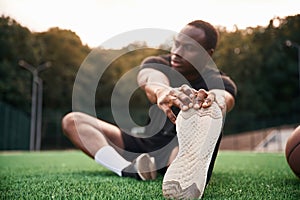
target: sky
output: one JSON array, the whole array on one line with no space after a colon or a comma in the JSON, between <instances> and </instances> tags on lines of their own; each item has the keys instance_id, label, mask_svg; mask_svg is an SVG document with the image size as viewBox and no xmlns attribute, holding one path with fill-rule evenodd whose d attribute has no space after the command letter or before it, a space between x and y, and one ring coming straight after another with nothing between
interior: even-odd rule
<instances>
[{"instance_id":1,"label":"sky","mask_svg":"<svg viewBox=\"0 0 300 200\"><path fill-rule=\"evenodd\" d=\"M83 43L93 48L99 46L106 48L119 48L124 46L133 41L128 40L143 40L144 38L139 38L140 34L128 34L135 37L117 40L122 35L136 30L147 29L165 30L160 34L157 32L153 33L157 38L150 41L146 41L149 46L156 46L169 39L167 33L174 32L179 32L182 27L191 21L198 19L207 21L216 26L221 26L226 27L230 32L236 24L239 29L244 29L248 27L267 26L270 20L275 17L283 17L293 15L300 14L300 1L296 0L189 0L183 0L179 1L175 0L0 0L0 14L11 17L23 26L27 27L33 32L42 32L47 30L52 27L57 27L74 31L81 39Z\"/></svg>"}]
</instances>

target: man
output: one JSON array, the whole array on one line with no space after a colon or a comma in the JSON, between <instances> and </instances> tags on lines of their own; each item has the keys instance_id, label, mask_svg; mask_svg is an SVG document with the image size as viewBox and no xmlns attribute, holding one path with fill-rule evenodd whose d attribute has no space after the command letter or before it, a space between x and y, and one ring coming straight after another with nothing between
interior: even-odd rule
<instances>
[{"instance_id":1,"label":"man","mask_svg":"<svg viewBox=\"0 0 300 200\"><path fill-rule=\"evenodd\" d=\"M140 86L145 92L150 102L158 106L154 109L150 123L146 128L145 133L146 137L138 138L125 133L118 127L82 113L76 112L70 113L63 118L62 125L65 135L78 147L97 162L120 176L131 177L142 180L156 179L156 171L165 173L163 184L163 195L168 198L197 198L203 195L204 190L210 178L218 150L225 113L232 109L235 101L236 87L229 77L225 76L212 66L211 57L216 47L218 34L214 27L208 23L200 20L196 20L188 24L183 28L175 39L171 54L145 59L141 66L137 79ZM168 117L164 121L164 116Z\"/></svg>"}]
</instances>

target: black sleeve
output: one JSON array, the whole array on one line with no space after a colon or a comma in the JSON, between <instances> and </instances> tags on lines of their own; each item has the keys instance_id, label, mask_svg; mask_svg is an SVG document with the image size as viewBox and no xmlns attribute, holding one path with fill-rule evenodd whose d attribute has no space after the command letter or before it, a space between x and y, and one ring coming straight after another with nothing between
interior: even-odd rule
<instances>
[{"instance_id":1,"label":"black sleeve","mask_svg":"<svg viewBox=\"0 0 300 200\"><path fill-rule=\"evenodd\" d=\"M140 67L141 69L150 68L155 69L165 74L168 78L172 87L178 87L182 85L182 84L186 84L190 85L190 83L179 73L175 70L173 70L170 66L170 55L164 55L160 56L154 56L148 57L144 59ZM206 90L213 89L224 89L228 92L235 98L237 93L237 88L235 83L225 74L215 69L214 70L210 69L200 75L203 77L199 80L200 82L199 88L208 89ZM202 80L204 79L202 78L206 76L210 78ZM193 82L191 85L194 86ZM208 84L207 86L205 85ZM208 88L206 87L209 86ZM198 87L193 87L196 88Z\"/></svg>"},{"instance_id":2,"label":"black sleeve","mask_svg":"<svg viewBox=\"0 0 300 200\"><path fill-rule=\"evenodd\" d=\"M229 76L228 76L224 73L216 68L208 68L201 74L203 81L201 82L205 82L205 86L203 86L200 84L202 88L207 90L216 89L220 89L225 90L228 92L235 98L237 93L237 88L235 83L231 80Z\"/></svg>"},{"instance_id":3,"label":"black sleeve","mask_svg":"<svg viewBox=\"0 0 300 200\"><path fill-rule=\"evenodd\" d=\"M237 92L237 87L236 85L231 78L225 75L222 75L222 79L224 84L225 90L231 94L234 98L236 98Z\"/></svg>"}]
</instances>

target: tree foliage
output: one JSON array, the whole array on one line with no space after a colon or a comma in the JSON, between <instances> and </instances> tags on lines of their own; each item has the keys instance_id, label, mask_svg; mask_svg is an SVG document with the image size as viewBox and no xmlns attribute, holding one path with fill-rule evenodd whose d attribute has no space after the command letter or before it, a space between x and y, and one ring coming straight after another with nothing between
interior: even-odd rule
<instances>
[{"instance_id":1,"label":"tree foliage","mask_svg":"<svg viewBox=\"0 0 300 200\"><path fill-rule=\"evenodd\" d=\"M24 109L28 111L30 107L26 105L28 100L29 102L31 96L30 92L30 88L29 74L25 70L21 70L18 64L19 60L22 59L30 60L31 62L36 63L38 58L35 51L32 47L35 45L35 41L34 37L28 29L22 26L14 20L8 17L1 16L0 21L0 86L0 100L7 102L19 108Z\"/></svg>"},{"instance_id":2,"label":"tree foliage","mask_svg":"<svg viewBox=\"0 0 300 200\"><path fill-rule=\"evenodd\" d=\"M228 117L227 127L231 126L235 132L286 124L299 123L300 119L300 109L299 105L300 99L300 93L298 71L297 49L288 48L285 44L285 40L290 40L296 43L300 44L300 15L286 17L283 19L278 18L272 19L267 27L248 28L245 30L237 30L234 32L221 31L221 39L218 51L216 51L215 60L218 66L232 77L238 86L238 95L235 109ZM279 26L274 26L273 20L280 21Z\"/></svg>"},{"instance_id":3,"label":"tree foliage","mask_svg":"<svg viewBox=\"0 0 300 200\"><path fill-rule=\"evenodd\" d=\"M44 108L63 112L72 111L72 95L75 79L81 65L88 56L94 56L83 77L87 82L99 68L108 62L112 58L116 57L109 65L99 80L97 91L94 97L97 109L103 111L104 108L109 108L111 103L110 98L116 84L124 74L138 66L145 57L166 52L160 49L147 48L147 43L137 42L118 50L97 48L96 51L83 44L78 36L70 30L64 30L56 27L44 32L33 33L27 28L22 26L10 17L2 16L0 22L0 101L6 102L28 113L30 112L31 92L31 86L32 76L28 71L21 68L18 63L22 58L35 67L46 61L51 61L52 67L39 74L44 83ZM218 67L229 75L236 83L238 87L238 93L235 109L228 115L225 130L225 134L278 125L300 123L300 90L299 86L297 49L284 45L287 39L300 44L300 15L272 19L267 27L252 27L242 30L236 29L233 33L219 27L220 37L219 45L213 57ZM137 109L144 109L147 103L144 93L137 89L129 104ZM113 120L110 112L101 112L101 117ZM90 89L88 87L77 88L82 92ZM137 81L133 75L131 81ZM274 20L280 24L275 26ZM126 92L126 88L119 94Z\"/></svg>"},{"instance_id":4,"label":"tree foliage","mask_svg":"<svg viewBox=\"0 0 300 200\"><path fill-rule=\"evenodd\" d=\"M45 99L45 103L48 107L53 109L62 108L70 108L72 103L71 99L72 95L73 84L75 80L76 74L80 65L90 51L90 48L82 45L80 38L73 32L69 30L62 30L58 28L51 28L46 32L40 33L36 33L35 36L41 45L41 58L45 61L50 61L52 65L51 69L47 70L41 74L41 76L45 82L44 91L46 98Z\"/></svg>"}]
</instances>

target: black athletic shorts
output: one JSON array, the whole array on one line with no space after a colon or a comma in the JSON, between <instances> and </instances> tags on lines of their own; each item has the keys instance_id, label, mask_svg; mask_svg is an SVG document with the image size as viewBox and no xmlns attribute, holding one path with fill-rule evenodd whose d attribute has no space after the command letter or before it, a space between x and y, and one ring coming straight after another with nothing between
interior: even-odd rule
<instances>
[{"instance_id":1,"label":"black athletic shorts","mask_svg":"<svg viewBox=\"0 0 300 200\"><path fill-rule=\"evenodd\" d=\"M148 138L141 138L130 135L122 131L122 136L124 144L124 151L123 155L126 160L132 161L138 156L143 153L149 153L150 156L155 157L156 167L159 173L164 174L166 170L170 155L173 149L178 146L178 141L176 136L172 135L166 135L159 133L155 135ZM207 178L207 183L209 182L217 155L220 143L222 137L221 133L215 148L209 168Z\"/></svg>"},{"instance_id":2,"label":"black athletic shorts","mask_svg":"<svg viewBox=\"0 0 300 200\"><path fill-rule=\"evenodd\" d=\"M133 136L124 132L122 132L122 136L124 144L124 150L125 150L122 156L126 159L130 161L134 160L136 157L143 153L147 153L151 156L155 158L156 166L156 167L160 172L164 172L168 163L169 158L171 153L174 148L178 146L178 141L176 136L172 135L166 135L159 133L150 137L145 138Z\"/></svg>"}]
</instances>

